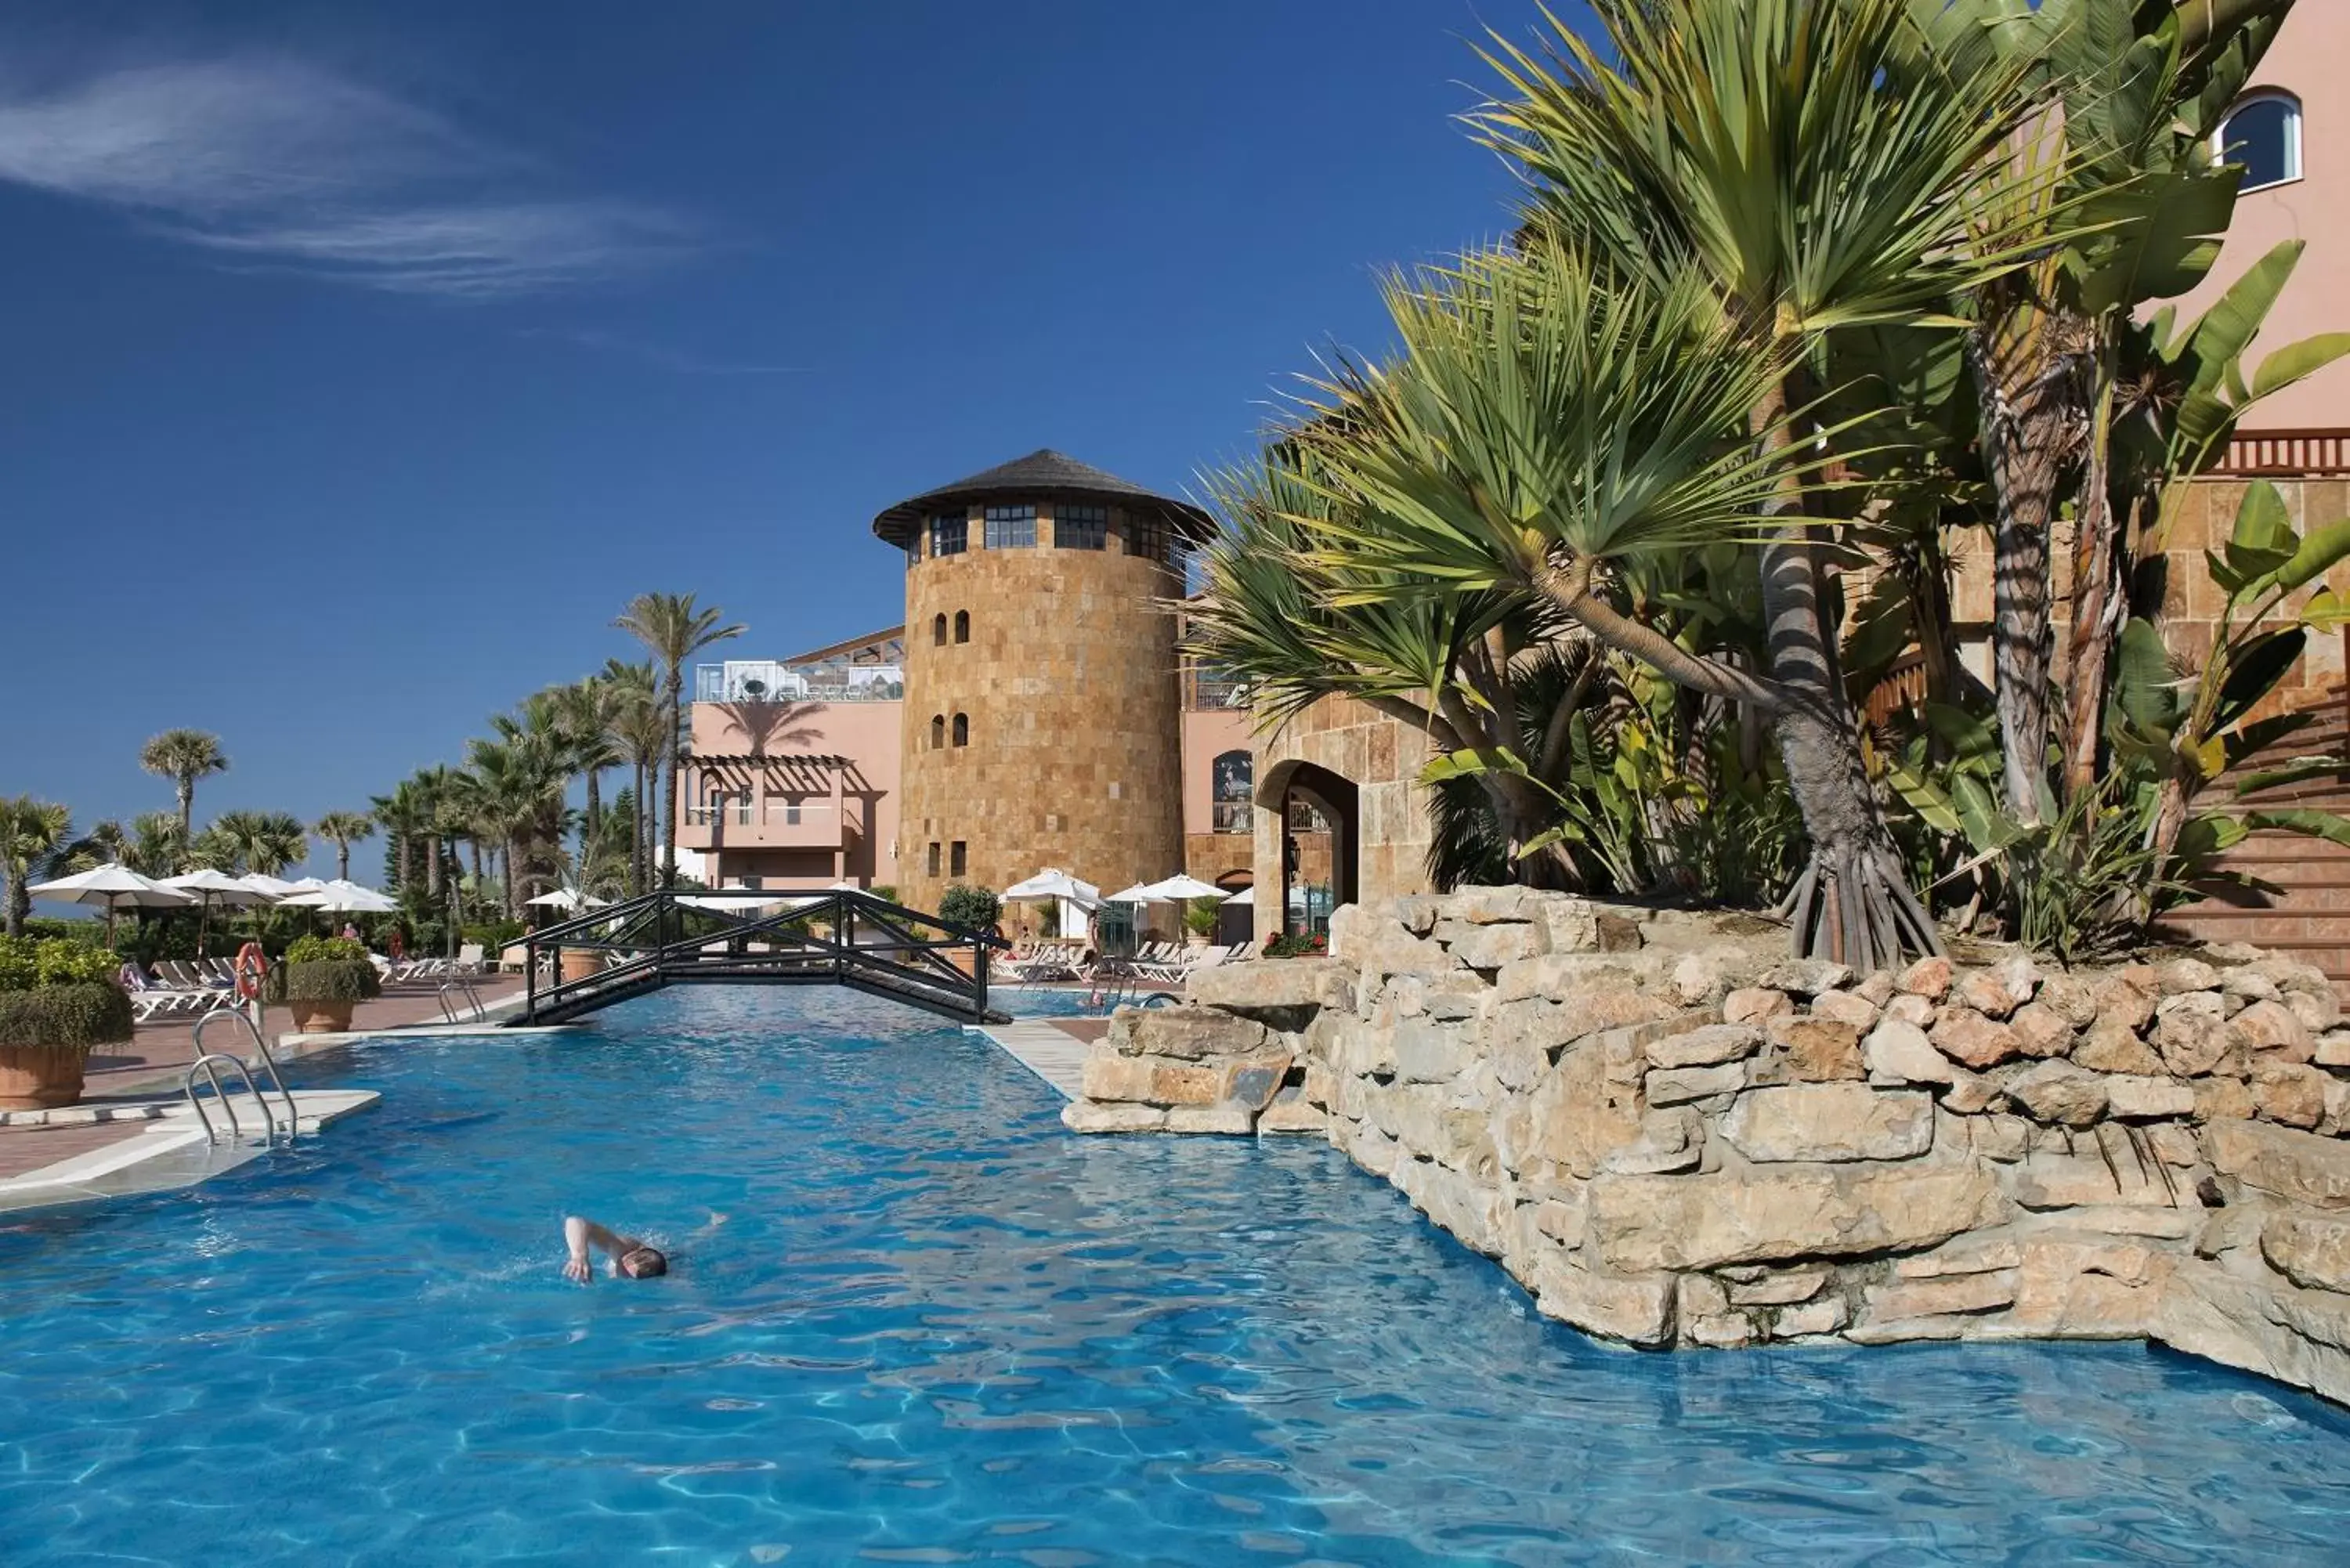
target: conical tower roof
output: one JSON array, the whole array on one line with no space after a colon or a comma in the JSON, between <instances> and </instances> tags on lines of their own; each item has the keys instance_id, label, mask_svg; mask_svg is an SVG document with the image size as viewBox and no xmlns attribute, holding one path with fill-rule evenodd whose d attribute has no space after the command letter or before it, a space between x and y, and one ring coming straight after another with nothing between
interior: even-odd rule
<instances>
[{"instance_id":1,"label":"conical tower roof","mask_svg":"<svg viewBox=\"0 0 2350 1568\"><path fill-rule=\"evenodd\" d=\"M901 501L879 514L872 524L875 534L900 547L915 535L926 516L943 508L993 502L1061 498L1094 501L1158 515L1186 537L1202 538L1213 531L1212 519L1198 507L1157 493L1051 449L1041 449L1027 455Z\"/></svg>"}]
</instances>

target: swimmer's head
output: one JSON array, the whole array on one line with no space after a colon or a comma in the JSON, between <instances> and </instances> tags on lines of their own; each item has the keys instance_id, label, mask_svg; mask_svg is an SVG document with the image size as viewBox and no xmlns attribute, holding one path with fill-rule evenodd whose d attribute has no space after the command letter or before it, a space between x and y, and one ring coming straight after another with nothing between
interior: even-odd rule
<instances>
[{"instance_id":1,"label":"swimmer's head","mask_svg":"<svg viewBox=\"0 0 2350 1568\"><path fill-rule=\"evenodd\" d=\"M667 1272L667 1260L660 1251L649 1246L639 1246L622 1254L617 1261L617 1268L623 1276L634 1279L643 1279L661 1276Z\"/></svg>"}]
</instances>

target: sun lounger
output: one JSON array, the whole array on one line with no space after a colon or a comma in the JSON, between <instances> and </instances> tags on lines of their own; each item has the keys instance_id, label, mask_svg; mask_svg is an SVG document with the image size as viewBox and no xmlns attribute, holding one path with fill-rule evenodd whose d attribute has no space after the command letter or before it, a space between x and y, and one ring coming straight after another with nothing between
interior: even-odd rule
<instances>
[{"instance_id":1,"label":"sun lounger","mask_svg":"<svg viewBox=\"0 0 2350 1568\"><path fill-rule=\"evenodd\" d=\"M233 1001L234 993L209 987L192 989L162 984L134 962L125 962L119 971L119 978L134 1008L134 1022L144 1023L157 1018L182 1016L203 1012Z\"/></svg>"}]
</instances>

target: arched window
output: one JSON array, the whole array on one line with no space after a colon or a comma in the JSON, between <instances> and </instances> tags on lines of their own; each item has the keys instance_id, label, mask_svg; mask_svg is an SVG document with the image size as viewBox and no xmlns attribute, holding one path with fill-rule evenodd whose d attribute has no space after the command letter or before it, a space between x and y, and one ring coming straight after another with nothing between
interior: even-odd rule
<instances>
[{"instance_id":1,"label":"arched window","mask_svg":"<svg viewBox=\"0 0 2350 1568\"><path fill-rule=\"evenodd\" d=\"M1253 831L1253 756L1249 750L1237 749L1216 755L1211 762L1211 831L1218 833L1247 833Z\"/></svg>"},{"instance_id":2,"label":"arched window","mask_svg":"<svg viewBox=\"0 0 2350 1568\"><path fill-rule=\"evenodd\" d=\"M967 714L959 712L953 716L952 726L952 744L958 748L967 746L969 742L969 720Z\"/></svg>"},{"instance_id":3,"label":"arched window","mask_svg":"<svg viewBox=\"0 0 2350 1568\"><path fill-rule=\"evenodd\" d=\"M2298 99L2282 90L2263 89L2242 99L2221 122L2215 138L2214 154L2223 162L2240 166L2244 171L2239 192L2251 192L2302 179L2302 112Z\"/></svg>"},{"instance_id":4,"label":"arched window","mask_svg":"<svg viewBox=\"0 0 2350 1568\"><path fill-rule=\"evenodd\" d=\"M934 715L931 722L931 745L933 750L941 748L945 745L946 722L943 715Z\"/></svg>"},{"instance_id":5,"label":"arched window","mask_svg":"<svg viewBox=\"0 0 2350 1568\"><path fill-rule=\"evenodd\" d=\"M944 646L947 642L947 633L948 624L947 618L942 612L934 617L933 628L933 646Z\"/></svg>"},{"instance_id":6,"label":"arched window","mask_svg":"<svg viewBox=\"0 0 2350 1568\"><path fill-rule=\"evenodd\" d=\"M953 641L958 644L969 643L971 623L969 611L957 611L954 617L953 625Z\"/></svg>"}]
</instances>

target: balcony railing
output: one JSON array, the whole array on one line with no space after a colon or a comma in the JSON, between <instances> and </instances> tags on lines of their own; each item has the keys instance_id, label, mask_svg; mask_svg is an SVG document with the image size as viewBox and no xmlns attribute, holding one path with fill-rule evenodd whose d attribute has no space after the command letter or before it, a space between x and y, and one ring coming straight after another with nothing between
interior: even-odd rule
<instances>
[{"instance_id":1,"label":"balcony railing","mask_svg":"<svg viewBox=\"0 0 2350 1568\"><path fill-rule=\"evenodd\" d=\"M1239 709L1246 706L1245 690L1239 680L1192 677L1187 680L1186 700L1188 707L1193 710Z\"/></svg>"},{"instance_id":2,"label":"balcony railing","mask_svg":"<svg viewBox=\"0 0 2350 1568\"><path fill-rule=\"evenodd\" d=\"M1253 831L1253 803L1246 800L1218 800L1211 804L1211 831L1220 834L1246 834Z\"/></svg>"},{"instance_id":3,"label":"balcony railing","mask_svg":"<svg viewBox=\"0 0 2350 1568\"><path fill-rule=\"evenodd\" d=\"M2219 474L2238 477L2338 477L2350 473L2350 429L2299 429L2269 431L2240 431L2231 437L2225 456L2213 471Z\"/></svg>"},{"instance_id":4,"label":"balcony railing","mask_svg":"<svg viewBox=\"0 0 2350 1568\"><path fill-rule=\"evenodd\" d=\"M894 666L790 665L764 661L730 661L723 664L708 664L696 667L693 701L702 702L828 703L896 701L904 698L903 669Z\"/></svg>"}]
</instances>

